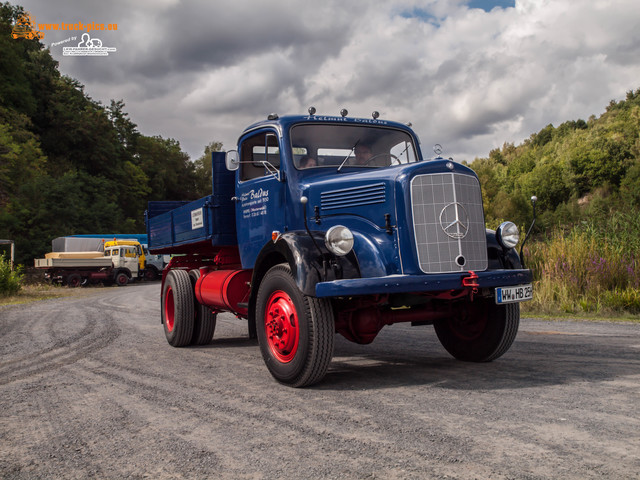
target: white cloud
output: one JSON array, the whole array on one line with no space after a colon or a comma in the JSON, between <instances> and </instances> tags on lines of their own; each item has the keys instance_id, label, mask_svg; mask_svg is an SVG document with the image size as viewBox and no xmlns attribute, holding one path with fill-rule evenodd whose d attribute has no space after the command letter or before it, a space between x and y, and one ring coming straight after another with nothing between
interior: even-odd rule
<instances>
[{"instance_id":1,"label":"white cloud","mask_svg":"<svg viewBox=\"0 0 640 480\"><path fill-rule=\"evenodd\" d=\"M565 0L516 0L516 8L468 9L466 1L420 0L350 2L335 0L320 2L285 0L266 2L260 0L207 2L167 0L160 2L70 2L56 6L44 0L25 0L24 5L41 21L72 21L88 19L118 23L118 31L104 36L118 51L107 59L62 58L61 47L52 49L62 71L80 80L93 98L108 102L110 98L124 99L131 117L143 133L176 138L193 158L199 156L207 142L220 139L230 149L244 126L271 113L303 113L313 103L320 113L336 113L344 106L355 116L368 116L372 110L379 110L385 118L412 122L429 156L431 143L443 143L447 153L462 161L485 155L505 142L520 142L546 125L600 114L611 99L624 97L627 90L640 88L640 35L637 31L640 5L636 0L599 0L576 2ZM44 41L60 41L51 33Z\"/></svg>"}]
</instances>

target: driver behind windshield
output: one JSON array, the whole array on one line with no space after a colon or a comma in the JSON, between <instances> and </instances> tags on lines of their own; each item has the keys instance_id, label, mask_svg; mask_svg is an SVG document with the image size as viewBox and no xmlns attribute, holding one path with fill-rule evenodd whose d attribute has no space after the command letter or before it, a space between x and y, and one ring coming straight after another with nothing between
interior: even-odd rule
<instances>
[{"instance_id":1,"label":"driver behind windshield","mask_svg":"<svg viewBox=\"0 0 640 480\"><path fill-rule=\"evenodd\" d=\"M373 155L371 149L368 145L364 144L358 144L355 148L355 160L354 165L367 165Z\"/></svg>"}]
</instances>

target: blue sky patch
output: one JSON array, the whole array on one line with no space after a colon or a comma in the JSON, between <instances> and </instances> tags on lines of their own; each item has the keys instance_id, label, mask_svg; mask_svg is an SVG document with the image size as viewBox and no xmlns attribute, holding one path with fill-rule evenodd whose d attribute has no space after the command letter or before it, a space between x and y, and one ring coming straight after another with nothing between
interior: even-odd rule
<instances>
[{"instance_id":1,"label":"blue sky patch","mask_svg":"<svg viewBox=\"0 0 640 480\"><path fill-rule=\"evenodd\" d=\"M487 12L491 11L493 8L497 7L506 8L515 7L515 0L471 0L467 3L469 8L478 8L483 10Z\"/></svg>"},{"instance_id":2,"label":"blue sky patch","mask_svg":"<svg viewBox=\"0 0 640 480\"><path fill-rule=\"evenodd\" d=\"M515 7L515 0L467 0L467 7L471 9L481 9L487 12L489 12L496 7L504 8L511 8ZM401 11L400 16L407 18L417 18L427 23L438 24L442 19L437 17L431 13L428 9L416 7L410 10Z\"/></svg>"}]
</instances>

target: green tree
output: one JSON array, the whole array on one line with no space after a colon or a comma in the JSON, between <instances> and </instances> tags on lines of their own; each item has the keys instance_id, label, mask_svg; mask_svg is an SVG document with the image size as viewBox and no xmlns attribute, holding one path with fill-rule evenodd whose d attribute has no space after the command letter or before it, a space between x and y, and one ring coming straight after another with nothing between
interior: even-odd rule
<instances>
[{"instance_id":1,"label":"green tree","mask_svg":"<svg viewBox=\"0 0 640 480\"><path fill-rule=\"evenodd\" d=\"M211 152L218 152L223 150L223 143L216 141L212 141L205 147L203 155L194 161L195 170L196 190L198 197L202 197L211 194L212 184L212 161Z\"/></svg>"}]
</instances>

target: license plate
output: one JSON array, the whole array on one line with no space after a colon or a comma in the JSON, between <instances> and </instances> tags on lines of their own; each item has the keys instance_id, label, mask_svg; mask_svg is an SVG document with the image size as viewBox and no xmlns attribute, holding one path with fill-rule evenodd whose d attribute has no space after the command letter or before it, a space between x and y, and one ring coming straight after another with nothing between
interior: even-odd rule
<instances>
[{"instance_id":1,"label":"license plate","mask_svg":"<svg viewBox=\"0 0 640 480\"><path fill-rule=\"evenodd\" d=\"M496 304L501 304L518 302L530 300L532 299L533 292L531 283L530 284L522 285L510 287L498 287L495 291L495 298Z\"/></svg>"}]
</instances>

